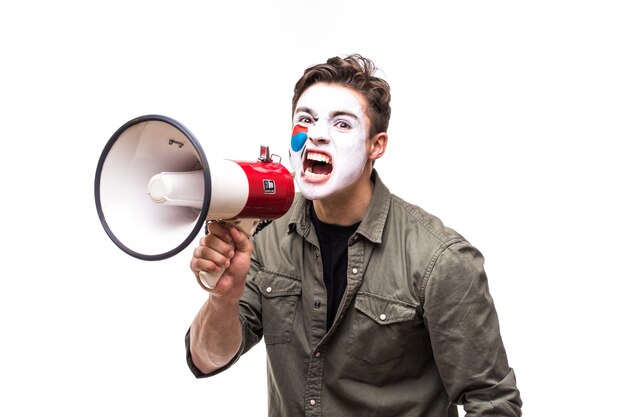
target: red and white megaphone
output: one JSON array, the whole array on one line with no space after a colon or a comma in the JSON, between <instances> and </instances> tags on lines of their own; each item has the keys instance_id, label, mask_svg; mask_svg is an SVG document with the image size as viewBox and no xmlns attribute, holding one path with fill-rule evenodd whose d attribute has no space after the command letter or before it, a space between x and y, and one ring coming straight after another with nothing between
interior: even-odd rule
<instances>
[{"instance_id":1,"label":"red and white megaphone","mask_svg":"<svg viewBox=\"0 0 626 417\"><path fill-rule=\"evenodd\" d=\"M234 224L249 236L253 234L260 221L275 219L285 214L291 206L295 191L292 175L280 162L274 160L267 147L261 146L261 156L255 161L239 161L220 159L208 161L199 143L187 128L175 120L161 115L145 115L129 121L119 128L107 143L99 159L95 179L95 198L98 215L107 234L118 247L131 256L145 260L162 260L179 253L195 239L206 221L218 220ZM221 276L202 273L198 280L205 289L212 289Z\"/></svg>"}]
</instances>

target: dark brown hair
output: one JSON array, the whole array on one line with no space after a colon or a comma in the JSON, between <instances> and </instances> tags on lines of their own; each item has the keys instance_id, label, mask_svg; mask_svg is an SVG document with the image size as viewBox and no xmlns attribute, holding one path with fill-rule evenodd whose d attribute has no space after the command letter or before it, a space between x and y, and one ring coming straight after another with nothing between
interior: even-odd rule
<instances>
[{"instance_id":1,"label":"dark brown hair","mask_svg":"<svg viewBox=\"0 0 626 417\"><path fill-rule=\"evenodd\" d=\"M378 70L372 61L358 54L353 54L343 58L337 57L329 58L326 63L314 65L306 69L295 85L292 101L292 116L295 111L298 100L307 88L318 82L334 83L351 89L363 95L367 103L366 113L370 120L371 124L369 132L370 137L380 132L387 132L391 111L390 103L391 97L389 84L384 80L373 75Z\"/></svg>"}]
</instances>

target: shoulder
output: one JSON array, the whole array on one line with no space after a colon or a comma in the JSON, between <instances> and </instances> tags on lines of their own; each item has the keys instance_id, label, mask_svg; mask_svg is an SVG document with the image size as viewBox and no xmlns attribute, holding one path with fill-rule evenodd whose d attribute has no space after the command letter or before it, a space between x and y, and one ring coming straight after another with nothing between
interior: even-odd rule
<instances>
[{"instance_id":1,"label":"shoulder","mask_svg":"<svg viewBox=\"0 0 626 417\"><path fill-rule=\"evenodd\" d=\"M409 202L390 191L384 183L376 171L374 171L372 177L374 184L374 192L369 212L366 219L372 231L383 225L385 238L391 235L405 235L410 240L417 238L425 244L431 244L437 246L448 246L456 242L466 240L457 231L445 225L439 217L425 210L417 204Z\"/></svg>"},{"instance_id":2,"label":"shoulder","mask_svg":"<svg viewBox=\"0 0 626 417\"><path fill-rule=\"evenodd\" d=\"M407 230L419 235L421 239L425 239L432 242L435 246L447 247L466 240L461 234L454 229L446 225L442 219L416 204L408 202L394 194L390 194L389 219L390 223L397 223L404 224Z\"/></svg>"}]
</instances>

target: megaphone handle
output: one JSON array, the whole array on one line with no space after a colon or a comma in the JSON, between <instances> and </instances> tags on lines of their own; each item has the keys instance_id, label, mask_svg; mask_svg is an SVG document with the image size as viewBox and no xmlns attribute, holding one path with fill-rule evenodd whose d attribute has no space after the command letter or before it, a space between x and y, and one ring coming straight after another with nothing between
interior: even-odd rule
<instances>
[{"instance_id":1,"label":"megaphone handle","mask_svg":"<svg viewBox=\"0 0 626 417\"><path fill-rule=\"evenodd\" d=\"M200 271L198 275L198 282L205 290L210 291L214 289L217 283L223 274L224 270L221 270L215 273L209 273L204 271Z\"/></svg>"},{"instance_id":2,"label":"megaphone handle","mask_svg":"<svg viewBox=\"0 0 626 417\"><path fill-rule=\"evenodd\" d=\"M249 238L254 232L260 221L260 219L238 219L234 220L221 220L221 222L227 225L232 225L234 226ZM215 273L211 273L204 271L200 271L197 277L199 285L209 292L214 289L224 272L223 269Z\"/></svg>"}]
</instances>

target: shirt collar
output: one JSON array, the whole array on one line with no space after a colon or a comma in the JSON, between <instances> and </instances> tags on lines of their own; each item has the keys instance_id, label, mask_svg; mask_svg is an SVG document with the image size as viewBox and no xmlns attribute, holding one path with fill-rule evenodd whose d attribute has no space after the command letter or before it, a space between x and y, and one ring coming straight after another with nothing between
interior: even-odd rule
<instances>
[{"instance_id":1,"label":"shirt collar","mask_svg":"<svg viewBox=\"0 0 626 417\"><path fill-rule=\"evenodd\" d=\"M369 206L361 223L357 231L362 236L375 243L381 243L384 226L389 211L391 196L389 191L380 178L376 170L373 170L371 177L374 185L372 197ZM311 201L298 193L293 204L293 208L289 223L289 230L298 232L301 236L306 236L312 227L311 220L308 214Z\"/></svg>"}]
</instances>

